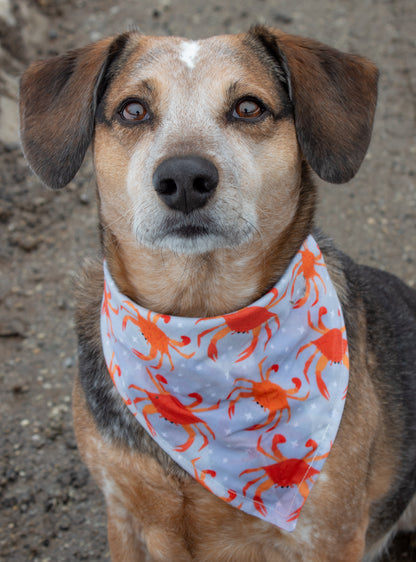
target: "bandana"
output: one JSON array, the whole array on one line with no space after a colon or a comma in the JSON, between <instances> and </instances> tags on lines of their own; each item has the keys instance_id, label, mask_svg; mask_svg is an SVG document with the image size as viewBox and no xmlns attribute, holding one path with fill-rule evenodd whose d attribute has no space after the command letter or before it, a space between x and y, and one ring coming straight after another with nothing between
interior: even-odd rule
<instances>
[{"instance_id":1,"label":"bandana","mask_svg":"<svg viewBox=\"0 0 416 562\"><path fill-rule=\"evenodd\" d=\"M276 286L254 303L238 311L221 316L206 318L173 317L146 310L120 293L104 263L105 284L102 305L101 330L104 354L109 373L117 390L136 419L171 458L212 493L233 506L288 531L293 531L302 507L328 456L338 429L346 397L349 365L345 327L340 304L319 248L313 238L309 236Z\"/></svg>"}]
</instances>

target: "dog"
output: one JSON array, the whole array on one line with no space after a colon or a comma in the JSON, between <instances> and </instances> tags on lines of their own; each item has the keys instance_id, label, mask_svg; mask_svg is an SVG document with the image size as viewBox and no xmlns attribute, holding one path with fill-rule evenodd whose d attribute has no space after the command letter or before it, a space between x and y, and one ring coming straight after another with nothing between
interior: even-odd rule
<instances>
[{"instance_id":1,"label":"dog","mask_svg":"<svg viewBox=\"0 0 416 562\"><path fill-rule=\"evenodd\" d=\"M258 25L246 33L195 40L144 36L133 30L31 65L20 80L21 142L30 167L47 186L59 190L75 176L91 143L97 183L102 257L84 268L79 281L77 320L80 365L73 392L74 425L80 452L107 502L109 547L114 561L370 561L378 560L398 529L413 529L416 523L416 292L390 274L354 263L314 227L316 192L312 172L331 183L345 183L355 175L368 149L376 103L378 71L365 57L346 54L318 42ZM213 449L214 469L202 455L220 441L221 425L241 423L254 411L258 421L247 422L235 439L251 438L253 455L260 459L260 466L240 465L223 494L214 487L224 457ZM296 460L284 433L315 391L318 423L333 398L335 378L342 387L331 415L338 420L324 449L318 449L318 438L304 434ZM304 367L289 373L288 386L283 387L283 360L272 352L282 333L310 330L313 338L299 341L293 359ZM114 352L126 332L143 339L141 351L132 344L141 378L138 383ZM273 520L275 493L299 494L281 525ZM226 396L210 401L198 389L210 381L232 381ZM165 335L175 318L194 326L198 335ZM303 324L286 331L281 311L285 306L289 316L305 309ZM168 392L174 376L185 379L181 400ZM249 445L229 453L245 462ZM205 344L207 356L200 367L195 358ZM318 298L335 298L340 306L318 303ZM164 439L159 433L169 426L177 433ZM245 338L234 357L232 342ZM260 384L271 386L271 394L260 393ZM293 461L301 474L285 471ZM258 314L244 320L241 310ZM218 423L223 400L226 404L222 422ZM311 235L317 244L312 251L308 241ZM280 401L274 410L266 399ZM329 345L330 336L338 340L336 347ZM103 257L108 276L104 284Z\"/></svg>"}]
</instances>

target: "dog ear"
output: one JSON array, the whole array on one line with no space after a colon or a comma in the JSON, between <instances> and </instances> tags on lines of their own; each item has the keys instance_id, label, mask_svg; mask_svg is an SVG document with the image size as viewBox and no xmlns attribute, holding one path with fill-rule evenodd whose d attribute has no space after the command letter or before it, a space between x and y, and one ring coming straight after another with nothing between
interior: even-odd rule
<instances>
[{"instance_id":1,"label":"dog ear","mask_svg":"<svg viewBox=\"0 0 416 562\"><path fill-rule=\"evenodd\" d=\"M298 141L306 159L315 172L323 179L332 183L341 183L349 181L357 172L365 155L370 141L377 96L378 71L374 64L367 59L359 56L347 54L310 39L289 35L276 30L260 26L252 29L250 34L260 41L267 52L284 72L289 95L294 108L294 117Z\"/></svg>"},{"instance_id":2,"label":"dog ear","mask_svg":"<svg viewBox=\"0 0 416 562\"><path fill-rule=\"evenodd\" d=\"M62 188L75 176L81 165L93 135L96 106L104 89L103 82L113 61L117 58L127 42L127 34L111 37L87 46L47 60L34 62L22 76L20 84L20 135L24 153L33 170L45 184L54 189Z\"/></svg>"}]
</instances>

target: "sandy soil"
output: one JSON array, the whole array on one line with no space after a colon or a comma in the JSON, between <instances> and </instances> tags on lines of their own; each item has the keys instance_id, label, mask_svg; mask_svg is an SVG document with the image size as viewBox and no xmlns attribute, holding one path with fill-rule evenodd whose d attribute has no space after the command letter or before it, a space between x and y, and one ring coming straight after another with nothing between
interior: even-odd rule
<instances>
[{"instance_id":1,"label":"sandy soil","mask_svg":"<svg viewBox=\"0 0 416 562\"><path fill-rule=\"evenodd\" d=\"M18 145L16 105L18 75L30 60L53 55L135 26L150 34L178 34L192 38L244 30L257 21L280 27L289 32L311 36L343 50L363 53L375 61L381 70L379 102L372 145L357 177L345 187L322 185L319 224L356 260L392 271L415 287L416 197L415 181L416 129L416 8L414 0L298 0L241 0L237 3L212 0L125 0L118 5L108 0L1 0L0 5L0 270L0 357L2 361L0 415L0 559L8 562L37 561L109 560L106 538L104 502L78 456L71 421L71 386L77 362L73 317L74 307L72 278L84 257L95 255L98 244L91 161L87 158L83 168L67 189L53 193L43 188L27 167ZM416 535L400 535L386 560L416 560Z\"/></svg>"}]
</instances>

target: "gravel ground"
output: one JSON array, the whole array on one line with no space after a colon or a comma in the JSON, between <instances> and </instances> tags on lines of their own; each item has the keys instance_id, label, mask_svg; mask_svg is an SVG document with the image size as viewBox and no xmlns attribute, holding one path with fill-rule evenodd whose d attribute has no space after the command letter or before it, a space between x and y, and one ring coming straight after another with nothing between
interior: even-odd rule
<instances>
[{"instance_id":1,"label":"gravel ground","mask_svg":"<svg viewBox=\"0 0 416 562\"><path fill-rule=\"evenodd\" d=\"M53 193L42 187L26 166L18 145L16 108L17 76L31 59L50 56L135 26L147 33L184 35L191 38L245 30L255 22L267 23L296 34L307 35L342 49L367 55L376 62L381 72L379 102L371 148L357 177L346 186L321 185L319 224L356 260L394 272L412 286L416 286L415 246L416 238L415 139L416 97L416 6L413 0L357 0L345 1L241 0L236 4L211 0L125 0L119 6L108 0L0 0L0 14L0 357L2 361L0 415L1 424L0 493L0 559L8 562L35 561L109 560L105 524L105 504L77 454L71 419L71 387L76 365L74 325L73 276L84 258L95 254L98 242L91 161L87 158L80 173L66 190ZM416 560L416 535L401 535L385 560Z\"/></svg>"}]
</instances>

